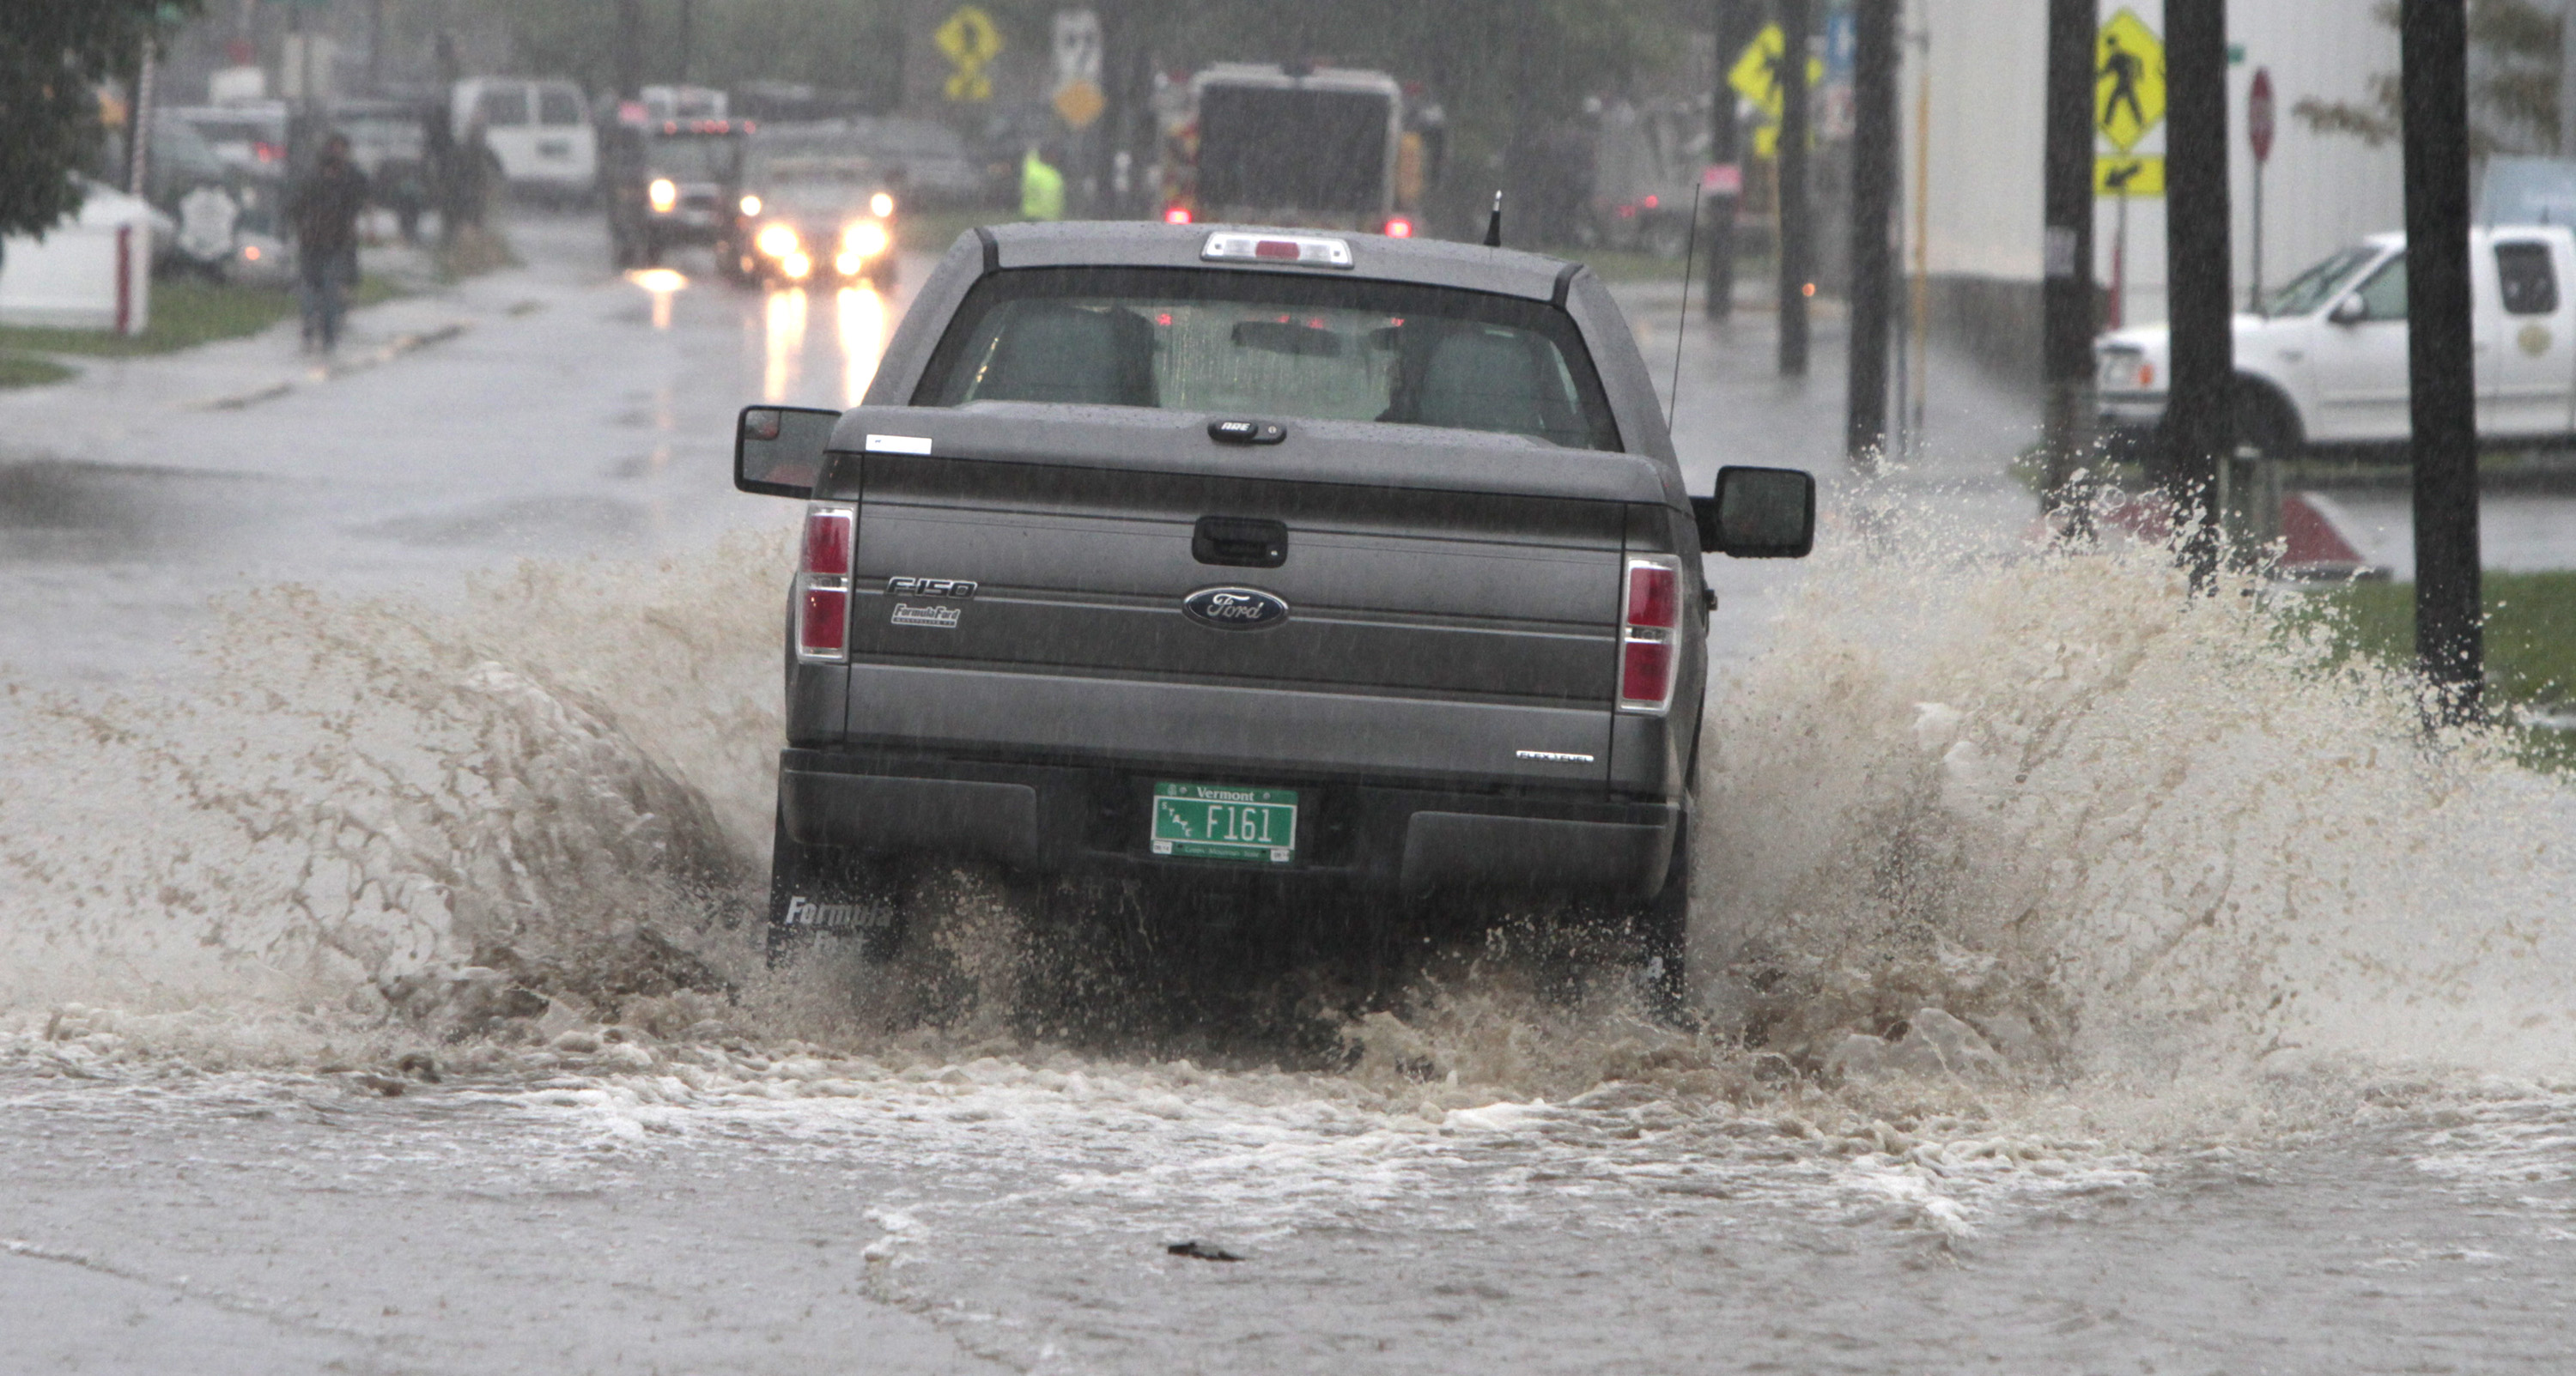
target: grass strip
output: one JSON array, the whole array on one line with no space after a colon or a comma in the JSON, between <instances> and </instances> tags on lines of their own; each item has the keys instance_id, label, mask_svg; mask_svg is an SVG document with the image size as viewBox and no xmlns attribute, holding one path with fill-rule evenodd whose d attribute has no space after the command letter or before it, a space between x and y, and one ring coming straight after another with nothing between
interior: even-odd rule
<instances>
[{"instance_id":1,"label":"grass strip","mask_svg":"<svg viewBox=\"0 0 2576 1376\"><path fill-rule=\"evenodd\" d=\"M2576 700L2576 571L2513 573L2490 570L2482 575L2488 706L2502 719L2511 720L2523 709L2548 707ZM2367 655L2404 668L2415 662L2414 585L2408 582L2355 583L2322 595L2320 601L2337 612L2338 633L2346 652ZM2525 760L2536 766L2563 770L2576 767L2576 732L2534 729L2527 733Z\"/></svg>"},{"instance_id":2,"label":"grass strip","mask_svg":"<svg viewBox=\"0 0 2576 1376\"><path fill-rule=\"evenodd\" d=\"M221 284L175 277L153 283L148 328L139 335L125 336L106 331L17 326L0 327L0 350L16 354L61 354L115 358L155 355L257 333L297 313L297 297L291 288ZM402 285L380 276L364 277L350 296L351 308L373 305L403 294Z\"/></svg>"},{"instance_id":3,"label":"grass strip","mask_svg":"<svg viewBox=\"0 0 2576 1376\"><path fill-rule=\"evenodd\" d=\"M75 375L74 369L41 356L0 350L0 389L42 385L65 380Z\"/></svg>"}]
</instances>

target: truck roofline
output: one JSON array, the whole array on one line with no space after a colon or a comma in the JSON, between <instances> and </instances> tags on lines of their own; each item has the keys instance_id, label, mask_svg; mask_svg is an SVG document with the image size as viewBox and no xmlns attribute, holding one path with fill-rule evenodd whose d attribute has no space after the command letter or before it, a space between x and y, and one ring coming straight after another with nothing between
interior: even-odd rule
<instances>
[{"instance_id":1,"label":"truck roofline","mask_svg":"<svg viewBox=\"0 0 2576 1376\"><path fill-rule=\"evenodd\" d=\"M1157 267L1356 277L1446 287L1561 302L1571 277L1582 265L1536 252L1422 238L1400 239L1365 233L1235 224L1172 225L1159 222L1059 222L1002 224L968 232L959 243L987 234L993 250L987 270L1050 267ZM1352 247L1353 266L1348 269L1212 264L1200 256L1211 233L1244 231L1342 239Z\"/></svg>"}]
</instances>

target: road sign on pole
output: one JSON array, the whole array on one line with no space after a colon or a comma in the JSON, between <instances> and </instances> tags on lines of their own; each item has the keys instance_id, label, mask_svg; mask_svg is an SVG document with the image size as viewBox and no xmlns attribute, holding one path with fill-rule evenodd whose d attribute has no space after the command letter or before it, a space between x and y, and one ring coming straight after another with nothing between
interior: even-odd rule
<instances>
[{"instance_id":1,"label":"road sign on pole","mask_svg":"<svg viewBox=\"0 0 2576 1376\"><path fill-rule=\"evenodd\" d=\"M1056 85L1051 103L1068 126L1078 131L1098 120L1107 105L1101 85L1103 39L1101 24L1096 12L1086 9L1059 10L1052 21L1052 44Z\"/></svg>"},{"instance_id":2,"label":"road sign on pole","mask_svg":"<svg viewBox=\"0 0 2576 1376\"><path fill-rule=\"evenodd\" d=\"M2094 182L2096 195L2105 198L2133 199L2162 197L2165 191L2165 158L2159 155L2097 155L2094 160Z\"/></svg>"},{"instance_id":3,"label":"road sign on pole","mask_svg":"<svg viewBox=\"0 0 2576 1376\"><path fill-rule=\"evenodd\" d=\"M978 102L992 99L992 85L985 69L1002 50L1001 34L988 14L971 4L956 9L933 33L933 41L955 68L945 84L945 97L951 101Z\"/></svg>"},{"instance_id":4,"label":"road sign on pole","mask_svg":"<svg viewBox=\"0 0 2576 1376\"><path fill-rule=\"evenodd\" d=\"M2166 68L2164 44L2133 10L2123 8L2101 27L2096 46L2094 99L2097 129L2120 153L2130 152L2164 118L2166 103Z\"/></svg>"},{"instance_id":5,"label":"road sign on pole","mask_svg":"<svg viewBox=\"0 0 2576 1376\"><path fill-rule=\"evenodd\" d=\"M2248 96L2248 136L2253 154L2258 164L2268 161L2274 144L2276 129L2276 111L2274 90L2266 68L2258 68L2253 76Z\"/></svg>"},{"instance_id":6,"label":"road sign on pole","mask_svg":"<svg viewBox=\"0 0 2576 1376\"><path fill-rule=\"evenodd\" d=\"M1755 104L1769 119L1770 123L1755 130L1752 142L1757 158L1776 157L1778 126L1786 109L1781 77L1786 45L1783 29L1776 23L1766 24L1745 47L1728 73L1727 86ZM1807 60L1805 89L1813 89L1822 82L1826 69L1823 59L1811 55Z\"/></svg>"}]
</instances>

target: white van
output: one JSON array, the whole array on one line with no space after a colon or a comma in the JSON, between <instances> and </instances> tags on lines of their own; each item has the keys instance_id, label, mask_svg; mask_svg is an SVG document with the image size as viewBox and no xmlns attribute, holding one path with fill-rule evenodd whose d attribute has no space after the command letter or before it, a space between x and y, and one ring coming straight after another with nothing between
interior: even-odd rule
<instances>
[{"instance_id":1,"label":"white van","mask_svg":"<svg viewBox=\"0 0 2576 1376\"><path fill-rule=\"evenodd\" d=\"M472 78L457 83L452 93L451 120L460 142L478 120L504 182L513 189L553 199L584 200L595 191L598 162L598 141L582 88L567 79Z\"/></svg>"}]
</instances>

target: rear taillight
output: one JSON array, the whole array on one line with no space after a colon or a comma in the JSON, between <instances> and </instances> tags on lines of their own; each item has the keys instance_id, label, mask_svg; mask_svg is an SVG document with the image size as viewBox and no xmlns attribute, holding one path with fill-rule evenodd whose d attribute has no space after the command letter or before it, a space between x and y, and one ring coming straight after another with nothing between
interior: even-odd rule
<instances>
[{"instance_id":1,"label":"rear taillight","mask_svg":"<svg viewBox=\"0 0 2576 1376\"><path fill-rule=\"evenodd\" d=\"M1187 225L1192 223L1194 218L1193 212L1186 206L1171 206L1164 213L1164 219L1166 223L1177 225Z\"/></svg>"},{"instance_id":2,"label":"rear taillight","mask_svg":"<svg viewBox=\"0 0 2576 1376\"><path fill-rule=\"evenodd\" d=\"M855 538L855 509L844 505L813 503L808 506L795 593L797 654L800 660L811 662L846 662L850 587Z\"/></svg>"},{"instance_id":3,"label":"rear taillight","mask_svg":"<svg viewBox=\"0 0 2576 1376\"><path fill-rule=\"evenodd\" d=\"M1628 562L1622 601L1619 690L1619 708L1624 711L1660 714L1669 710L1674 688L1678 633L1681 607L1681 584L1677 563L1664 559L1633 559Z\"/></svg>"},{"instance_id":4,"label":"rear taillight","mask_svg":"<svg viewBox=\"0 0 2576 1376\"><path fill-rule=\"evenodd\" d=\"M1396 238L1412 238L1415 231L1411 221L1403 217L1393 217L1385 223L1384 232L1387 237Z\"/></svg>"}]
</instances>

